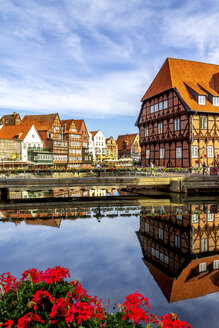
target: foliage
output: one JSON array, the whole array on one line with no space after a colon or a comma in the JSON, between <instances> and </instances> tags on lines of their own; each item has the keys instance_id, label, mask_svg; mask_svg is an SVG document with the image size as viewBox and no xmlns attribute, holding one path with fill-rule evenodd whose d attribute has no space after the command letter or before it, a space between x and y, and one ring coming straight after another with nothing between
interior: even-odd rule
<instances>
[{"instance_id":1,"label":"foliage","mask_svg":"<svg viewBox=\"0 0 219 328\"><path fill-rule=\"evenodd\" d=\"M5 273L0 276L0 291L1 295L0 302L0 327L28 328L35 327L43 327L47 328L51 327L58 328L71 327L98 328L125 328L134 327L139 328L143 326L139 322L145 323L146 327L179 328L187 328L191 327L184 321L182 323L174 313L167 314L160 318L151 314L148 299L137 292L128 296L123 304L116 304L118 311L114 314L108 314L108 305L106 311L102 304L102 301L88 295L86 290L83 289L80 283L76 280L69 282L65 280L69 275L69 270L58 266L53 268L48 268L45 272L32 269L25 271L19 281L9 273Z\"/></svg>"}]
</instances>

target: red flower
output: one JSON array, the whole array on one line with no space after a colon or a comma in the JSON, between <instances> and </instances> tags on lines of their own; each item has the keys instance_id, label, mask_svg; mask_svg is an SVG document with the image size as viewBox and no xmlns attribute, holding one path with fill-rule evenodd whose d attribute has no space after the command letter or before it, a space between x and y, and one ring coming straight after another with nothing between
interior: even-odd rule
<instances>
[{"instance_id":1,"label":"red flower","mask_svg":"<svg viewBox=\"0 0 219 328\"><path fill-rule=\"evenodd\" d=\"M33 268L33 269L26 270L22 275L21 281L22 281L27 278L30 278L33 284L38 283L40 280L40 276L41 278L42 271L39 271Z\"/></svg>"},{"instance_id":2,"label":"red flower","mask_svg":"<svg viewBox=\"0 0 219 328\"><path fill-rule=\"evenodd\" d=\"M40 318L37 314L34 314L30 312L29 313L22 317L23 318L18 319L18 325L15 327L20 328L29 328L33 326L33 322L36 322L37 321L44 324L46 322Z\"/></svg>"},{"instance_id":3,"label":"red flower","mask_svg":"<svg viewBox=\"0 0 219 328\"><path fill-rule=\"evenodd\" d=\"M0 324L0 328L1 327L9 328L13 326L14 322L13 320L9 319L8 321L3 324L4 323Z\"/></svg>"},{"instance_id":4,"label":"red flower","mask_svg":"<svg viewBox=\"0 0 219 328\"><path fill-rule=\"evenodd\" d=\"M178 316L176 314L172 313L168 314L166 314L162 316L161 315L162 328L191 328L191 326L185 321L180 321Z\"/></svg>"},{"instance_id":5,"label":"red flower","mask_svg":"<svg viewBox=\"0 0 219 328\"><path fill-rule=\"evenodd\" d=\"M64 320L67 314L68 310L68 306L70 305L68 301L69 300L67 300L63 298L59 298L61 299L57 299L53 305L50 315L50 320L52 324L57 323L59 323L60 320Z\"/></svg>"},{"instance_id":6,"label":"red flower","mask_svg":"<svg viewBox=\"0 0 219 328\"><path fill-rule=\"evenodd\" d=\"M16 289L18 282L17 282L15 277L10 274L10 272L6 272L8 273L2 273L4 274L0 275L0 286L4 287L3 288L3 291L6 295L10 289L16 290Z\"/></svg>"},{"instance_id":7,"label":"red flower","mask_svg":"<svg viewBox=\"0 0 219 328\"><path fill-rule=\"evenodd\" d=\"M42 289L36 292L33 296L33 298L31 302L31 307L32 305L35 311L37 310L37 304L44 306L46 302L47 298L49 299L51 303L54 303L55 298L51 296L51 294L46 291L42 290L45 288L42 288Z\"/></svg>"},{"instance_id":8,"label":"red flower","mask_svg":"<svg viewBox=\"0 0 219 328\"><path fill-rule=\"evenodd\" d=\"M53 268L48 268L45 272L41 274L40 281L44 281L48 284L51 284L56 281L60 281L62 277L63 278L70 277L69 270L65 268L59 267L61 266L57 266Z\"/></svg>"}]
</instances>

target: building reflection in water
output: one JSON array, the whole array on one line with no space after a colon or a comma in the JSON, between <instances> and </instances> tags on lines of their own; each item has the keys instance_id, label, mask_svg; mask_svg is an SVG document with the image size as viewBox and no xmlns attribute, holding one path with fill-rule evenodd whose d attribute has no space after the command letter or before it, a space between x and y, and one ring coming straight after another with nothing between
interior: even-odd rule
<instances>
[{"instance_id":1,"label":"building reflection in water","mask_svg":"<svg viewBox=\"0 0 219 328\"><path fill-rule=\"evenodd\" d=\"M140 227L137 234L142 250L144 263L147 267L168 301L171 302L193 298L219 291L219 213L217 205L201 204L197 205L187 205L183 207L171 207L143 208L140 217Z\"/></svg>"}]
</instances>

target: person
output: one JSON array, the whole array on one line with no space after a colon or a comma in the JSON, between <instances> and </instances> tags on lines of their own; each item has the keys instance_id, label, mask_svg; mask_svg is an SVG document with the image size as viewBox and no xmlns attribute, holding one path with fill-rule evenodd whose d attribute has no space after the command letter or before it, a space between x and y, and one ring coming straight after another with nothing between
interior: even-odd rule
<instances>
[{"instance_id":1,"label":"person","mask_svg":"<svg viewBox=\"0 0 219 328\"><path fill-rule=\"evenodd\" d=\"M150 171L151 175L154 175L153 168L154 170L154 165L152 161L150 164Z\"/></svg>"},{"instance_id":2,"label":"person","mask_svg":"<svg viewBox=\"0 0 219 328\"><path fill-rule=\"evenodd\" d=\"M203 175L206 174L207 174L207 167L204 161L202 165L203 169Z\"/></svg>"},{"instance_id":3,"label":"person","mask_svg":"<svg viewBox=\"0 0 219 328\"><path fill-rule=\"evenodd\" d=\"M95 169L99 170L97 171L97 175L98 179L100 176L100 165L98 162L95 167Z\"/></svg>"}]
</instances>

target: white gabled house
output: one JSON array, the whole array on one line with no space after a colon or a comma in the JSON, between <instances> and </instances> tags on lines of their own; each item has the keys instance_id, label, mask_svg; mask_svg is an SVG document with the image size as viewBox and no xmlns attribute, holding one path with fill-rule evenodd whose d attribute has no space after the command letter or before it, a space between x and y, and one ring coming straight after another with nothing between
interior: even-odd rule
<instances>
[{"instance_id":1,"label":"white gabled house","mask_svg":"<svg viewBox=\"0 0 219 328\"><path fill-rule=\"evenodd\" d=\"M95 157L95 161L102 161L103 157L105 157L106 153L106 139L101 130L97 130L99 131L93 131L89 133L92 135L92 139L94 144Z\"/></svg>"}]
</instances>

